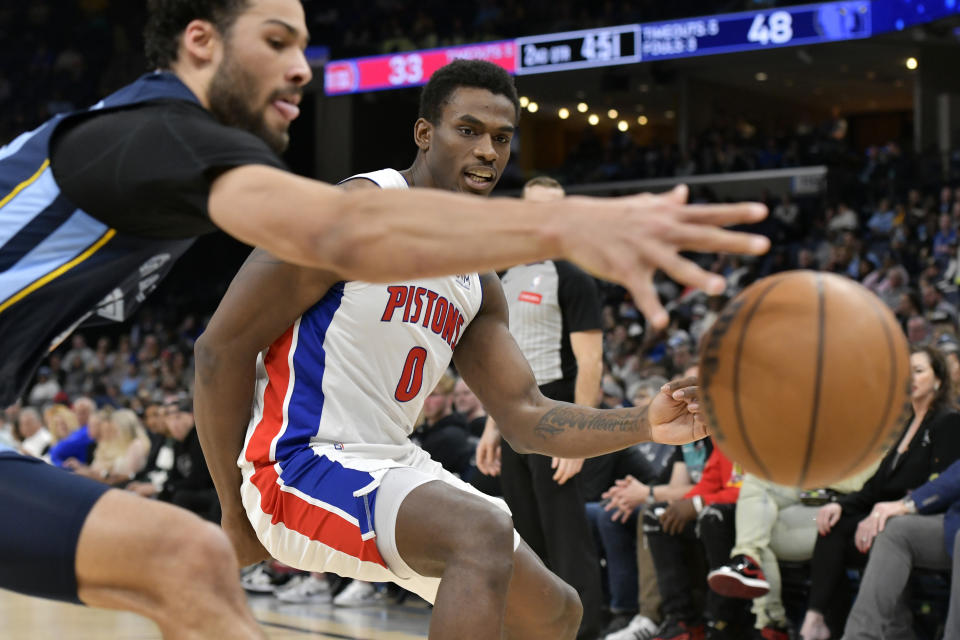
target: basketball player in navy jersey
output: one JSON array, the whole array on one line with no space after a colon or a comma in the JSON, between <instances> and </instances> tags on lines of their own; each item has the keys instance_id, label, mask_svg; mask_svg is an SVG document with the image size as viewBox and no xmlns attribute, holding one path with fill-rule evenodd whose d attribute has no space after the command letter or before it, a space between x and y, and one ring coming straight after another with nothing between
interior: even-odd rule
<instances>
[{"instance_id":1,"label":"basketball player in navy jersey","mask_svg":"<svg viewBox=\"0 0 960 640\"><path fill-rule=\"evenodd\" d=\"M693 286L719 287L719 283L678 256L679 249L764 251L762 240L717 229L718 225L758 220L765 212L752 204L700 208L662 197L569 201L546 209L509 201L493 205L431 189L394 193L346 191L288 173L278 158L311 72L303 53L308 34L299 0L152 0L146 37L148 56L157 69L85 111L55 118L0 149L0 203L4 217L0 241L0 406L15 400L49 347L92 315L129 315L196 235L220 229L294 263L337 272L345 278L381 281L497 267L558 254L632 288L656 323L665 319L650 286L653 270L660 266ZM235 583L234 554L221 533L179 510L96 485L8 452L0 456L0 587L56 599L137 611L154 619L167 637L256 637L260 634ZM590 235L580 230L599 225Z\"/></svg>"},{"instance_id":2,"label":"basketball player in navy jersey","mask_svg":"<svg viewBox=\"0 0 960 640\"><path fill-rule=\"evenodd\" d=\"M424 400L452 360L516 450L562 457L594 456L650 439L668 443L688 442L707 434L690 399L673 399L671 388L659 394L648 410L595 410L546 399L507 328L507 307L499 280L493 272L375 284L353 280L335 269L317 270L285 264L256 250L236 277L196 347L197 374L195 392L197 427L223 507L223 524L244 562L260 560L268 554L307 571L329 571L369 581L391 580L435 603L429 637L439 639L571 639L576 635L582 611L577 593L555 576L515 534L505 503L481 494L439 466L408 439ZM457 61L436 72L424 89L413 138L419 149L414 165L405 171L384 170L353 177L344 187L355 193L403 193L410 185L488 196L506 165L520 110L513 82L502 69L484 61ZM446 226L467 224L467 215L450 215Z\"/></svg>"}]
</instances>

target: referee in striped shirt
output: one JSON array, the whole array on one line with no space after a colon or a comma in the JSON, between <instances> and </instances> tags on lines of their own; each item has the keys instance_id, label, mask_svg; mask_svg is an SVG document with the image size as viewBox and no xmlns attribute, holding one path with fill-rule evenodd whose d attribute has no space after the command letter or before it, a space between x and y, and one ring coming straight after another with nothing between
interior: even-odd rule
<instances>
[{"instance_id":1,"label":"referee in striped shirt","mask_svg":"<svg viewBox=\"0 0 960 640\"><path fill-rule=\"evenodd\" d=\"M550 260L512 267L501 278L508 305L510 330L534 372L540 390L548 398L591 406L598 402L602 373L602 330L600 297L593 278L568 261ZM517 531L553 572L579 592L584 611L578 638L594 638L599 634L602 599L600 565L587 520L578 474L584 459L563 459L534 454L518 454L501 440L493 420L489 419L478 450L478 468L490 476L500 470L503 495L511 510ZM524 199L545 201L562 198L565 194L561 185L549 176L531 179L524 187ZM498 466L495 460L497 449L501 452Z\"/></svg>"}]
</instances>

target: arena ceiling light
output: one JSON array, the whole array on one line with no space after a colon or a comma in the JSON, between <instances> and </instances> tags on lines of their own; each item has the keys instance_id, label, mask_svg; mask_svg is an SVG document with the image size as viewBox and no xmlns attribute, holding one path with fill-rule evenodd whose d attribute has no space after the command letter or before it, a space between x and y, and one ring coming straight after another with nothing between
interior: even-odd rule
<instances>
[{"instance_id":1,"label":"arena ceiling light","mask_svg":"<svg viewBox=\"0 0 960 640\"><path fill-rule=\"evenodd\" d=\"M916 70L918 67L918 62L917 58L911 56L905 60L905 65L908 70Z\"/></svg>"},{"instance_id":2,"label":"arena ceiling light","mask_svg":"<svg viewBox=\"0 0 960 640\"><path fill-rule=\"evenodd\" d=\"M525 96L520 96L519 101L521 108L527 108L530 102L529 98Z\"/></svg>"},{"instance_id":3,"label":"arena ceiling light","mask_svg":"<svg viewBox=\"0 0 960 640\"><path fill-rule=\"evenodd\" d=\"M617 109L612 108L608 110L607 115L610 119L617 119L619 115L619 113Z\"/></svg>"},{"instance_id":4,"label":"arena ceiling light","mask_svg":"<svg viewBox=\"0 0 960 640\"><path fill-rule=\"evenodd\" d=\"M577 108L578 112L582 113L586 113L589 109L588 104L584 102L580 102L577 106Z\"/></svg>"},{"instance_id":5,"label":"arena ceiling light","mask_svg":"<svg viewBox=\"0 0 960 640\"><path fill-rule=\"evenodd\" d=\"M596 114L592 114L588 117L588 121L590 125L595 126L599 123L600 119L598 115Z\"/></svg>"},{"instance_id":6,"label":"arena ceiling light","mask_svg":"<svg viewBox=\"0 0 960 640\"><path fill-rule=\"evenodd\" d=\"M564 120L568 119L570 115L570 111L566 108L562 108L558 110L558 115L560 119Z\"/></svg>"},{"instance_id":7,"label":"arena ceiling light","mask_svg":"<svg viewBox=\"0 0 960 640\"><path fill-rule=\"evenodd\" d=\"M617 127L621 132L625 132L629 129L629 125L627 121L625 120L621 120L620 122L619 120Z\"/></svg>"},{"instance_id":8,"label":"arena ceiling light","mask_svg":"<svg viewBox=\"0 0 960 640\"><path fill-rule=\"evenodd\" d=\"M763 82L767 81L768 77L768 75L764 72L760 71L755 74L755 79L759 82Z\"/></svg>"},{"instance_id":9,"label":"arena ceiling light","mask_svg":"<svg viewBox=\"0 0 960 640\"><path fill-rule=\"evenodd\" d=\"M637 121L639 125L644 126L648 124L648 118L644 115L642 115L638 117Z\"/></svg>"},{"instance_id":10,"label":"arena ceiling light","mask_svg":"<svg viewBox=\"0 0 960 640\"><path fill-rule=\"evenodd\" d=\"M530 101L527 106L527 110L531 113L535 113L539 110L539 106L537 102L531 101Z\"/></svg>"}]
</instances>

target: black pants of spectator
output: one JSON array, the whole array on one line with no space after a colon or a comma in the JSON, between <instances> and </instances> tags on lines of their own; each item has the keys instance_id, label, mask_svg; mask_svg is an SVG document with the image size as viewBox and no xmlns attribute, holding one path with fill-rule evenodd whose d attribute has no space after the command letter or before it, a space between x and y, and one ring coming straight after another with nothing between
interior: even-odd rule
<instances>
[{"instance_id":1,"label":"black pants of spectator","mask_svg":"<svg viewBox=\"0 0 960 640\"><path fill-rule=\"evenodd\" d=\"M181 489L173 492L170 496L169 502L194 513L202 518L219 525L221 520L221 509L218 497L214 489Z\"/></svg>"},{"instance_id":2,"label":"black pants of spectator","mask_svg":"<svg viewBox=\"0 0 960 640\"><path fill-rule=\"evenodd\" d=\"M857 512L851 513L844 511L838 521L826 536L818 536L811 564L811 591L808 608L819 612L828 618L828 622L845 619L849 608L849 585L846 575L846 569L866 566L867 555L860 553L855 546L855 534L858 524L867 514Z\"/></svg>"},{"instance_id":3,"label":"black pants of spectator","mask_svg":"<svg viewBox=\"0 0 960 640\"><path fill-rule=\"evenodd\" d=\"M502 444L501 484L504 498L513 513L514 525L522 537L553 572L580 593L584 613L578 637L593 640L601 630L602 587L599 559L586 515L584 499L579 487L578 475L559 486L552 478L555 472L551 467L551 457L533 454L525 455L516 453L504 440Z\"/></svg>"},{"instance_id":4,"label":"black pants of spectator","mask_svg":"<svg viewBox=\"0 0 960 640\"><path fill-rule=\"evenodd\" d=\"M680 534L672 535L664 531L658 518L651 509L645 510L643 526L656 569L658 585L662 600L662 610L664 617L693 623L702 620L705 614L709 620L741 625L745 622L748 601L726 598L710 590L706 590L705 612L698 611L693 596L694 590L702 585L693 583L691 576L696 574L691 565L700 554L700 547L705 552L708 570L714 569L728 562L735 540L735 504L717 504L704 508L695 521L689 522ZM705 583L705 575L699 578Z\"/></svg>"}]
</instances>

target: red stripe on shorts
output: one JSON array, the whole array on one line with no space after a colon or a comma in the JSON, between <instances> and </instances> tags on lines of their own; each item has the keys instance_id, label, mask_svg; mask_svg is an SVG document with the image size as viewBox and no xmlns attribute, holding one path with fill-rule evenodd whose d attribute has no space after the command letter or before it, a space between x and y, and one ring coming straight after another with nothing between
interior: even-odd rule
<instances>
[{"instance_id":1,"label":"red stripe on shorts","mask_svg":"<svg viewBox=\"0 0 960 640\"><path fill-rule=\"evenodd\" d=\"M270 459L271 443L279 433L284 421L283 413L284 403L290 381L289 355L293 339L294 324L268 348L264 363L269 379L264 391L262 417L249 441L245 455L246 460L256 463L267 463Z\"/></svg>"},{"instance_id":2,"label":"red stripe on shorts","mask_svg":"<svg viewBox=\"0 0 960 640\"><path fill-rule=\"evenodd\" d=\"M363 561L377 564L386 568L385 562L377 550L375 537L363 541L359 527L341 517L342 516L310 503L292 493L280 490L279 478L273 465L258 467L250 481L260 490L260 506L262 511L271 516L272 524L282 523L286 528L297 532L315 541Z\"/></svg>"}]
</instances>

